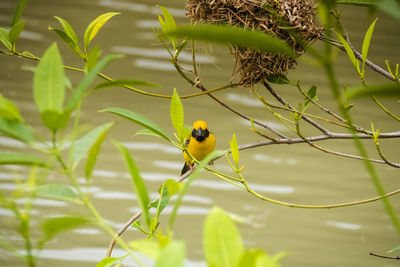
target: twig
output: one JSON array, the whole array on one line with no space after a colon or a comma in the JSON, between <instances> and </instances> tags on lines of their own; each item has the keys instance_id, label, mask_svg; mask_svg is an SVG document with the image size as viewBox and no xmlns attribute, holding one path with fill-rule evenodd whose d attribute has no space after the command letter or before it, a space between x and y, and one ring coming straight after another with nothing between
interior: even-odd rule
<instances>
[{"instance_id":1,"label":"twig","mask_svg":"<svg viewBox=\"0 0 400 267\"><path fill-rule=\"evenodd\" d=\"M373 256L386 259L400 260L400 256L393 257L389 256L387 256L376 254L372 252L370 252L369 255L372 256Z\"/></svg>"},{"instance_id":2,"label":"twig","mask_svg":"<svg viewBox=\"0 0 400 267\"><path fill-rule=\"evenodd\" d=\"M399 121L400 121L400 118L390 111L381 103L380 102L375 96L372 96L373 101L387 114L393 118Z\"/></svg>"},{"instance_id":3,"label":"twig","mask_svg":"<svg viewBox=\"0 0 400 267\"><path fill-rule=\"evenodd\" d=\"M117 241L124 232L142 215L142 211L139 211L133 215L117 232L115 235L116 237L112 239L108 247L106 257L110 257ZM181 182L185 180L193 171L194 170L190 170L175 180L178 182ZM159 200L159 196L158 198L153 199L149 204L149 206Z\"/></svg>"}]
</instances>

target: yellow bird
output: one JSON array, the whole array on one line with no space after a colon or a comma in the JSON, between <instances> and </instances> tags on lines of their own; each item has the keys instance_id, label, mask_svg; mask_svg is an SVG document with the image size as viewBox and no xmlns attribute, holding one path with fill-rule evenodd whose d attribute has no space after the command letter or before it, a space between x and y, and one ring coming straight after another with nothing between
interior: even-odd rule
<instances>
[{"instance_id":1,"label":"yellow bird","mask_svg":"<svg viewBox=\"0 0 400 267\"><path fill-rule=\"evenodd\" d=\"M216 141L214 135L209 131L207 127L207 122L199 120L193 123L193 130L186 140L185 144L187 149L192 157L199 161L203 160L203 159L215 149L215 143ZM188 171L193 168L194 162L185 151L184 154L185 163L181 172L181 176Z\"/></svg>"}]
</instances>

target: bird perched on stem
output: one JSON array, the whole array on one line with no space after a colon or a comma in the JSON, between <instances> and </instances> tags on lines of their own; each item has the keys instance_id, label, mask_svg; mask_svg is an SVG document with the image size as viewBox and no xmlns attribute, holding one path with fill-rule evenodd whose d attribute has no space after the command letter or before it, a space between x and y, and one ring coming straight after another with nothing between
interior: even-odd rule
<instances>
[{"instance_id":1,"label":"bird perched on stem","mask_svg":"<svg viewBox=\"0 0 400 267\"><path fill-rule=\"evenodd\" d=\"M186 140L185 145L187 150L193 158L199 161L203 159L214 150L216 141L214 135L209 131L207 127L207 123L200 120L193 123L193 129L191 133ZM194 162L185 151L184 153L185 163L181 172L181 176L182 175L193 168Z\"/></svg>"}]
</instances>

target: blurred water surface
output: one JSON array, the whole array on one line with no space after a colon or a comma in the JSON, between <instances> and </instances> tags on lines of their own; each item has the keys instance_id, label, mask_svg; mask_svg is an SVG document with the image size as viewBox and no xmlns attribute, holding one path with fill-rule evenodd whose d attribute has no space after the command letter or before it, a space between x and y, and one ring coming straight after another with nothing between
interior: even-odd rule
<instances>
[{"instance_id":1,"label":"blurred water surface","mask_svg":"<svg viewBox=\"0 0 400 267\"><path fill-rule=\"evenodd\" d=\"M230 212L247 218L250 223L238 225L247 247L261 248L271 254L284 250L288 254L282 261L283 266L394 266L395 262L386 261L369 256L370 250L382 254L399 244L399 239L380 202L355 207L326 210L311 210L288 208L262 201L207 173L203 173L193 184L180 209L175 229L175 237L187 241L188 266L203 266L202 241L202 227L205 216L215 204ZM53 15L67 19L81 38L87 25L97 16L106 12L122 12L106 24L94 41L102 48L103 54L114 53L127 54L124 58L111 64L104 72L116 79L140 79L159 84L159 88L144 88L158 93L171 94L175 86L181 95L196 92L175 72L168 55L153 34L152 28L157 27L159 10L155 4L166 6L180 24L188 22L184 15L184 1L170 0L90 0L86 1L68 0L35 0L28 3L23 19L28 21L17 48L21 51L28 50L39 57L52 42L58 41L65 65L82 67L83 63L58 38L54 32L48 31L48 26L59 27ZM312 149L306 145L269 146L241 152L241 162L247 164L245 174L252 188L267 196L289 202L309 204L327 204L351 201L373 197L376 192L361 162L333 156ZM137 198L133 191L129 175L117 150L108 139L104 145L96 167L90 192L95 205L115 230L122 226L138 208ZM181 152L158 138L133 135L140 127L121 120L110 132L110 137L123 143L131 152L153 197L164 180L177 177L182 166ZM83 228L60 236L48 245L40 256L39 266L93 266L104 257L110 237L99 229ZM96 112L103 108L113 106L123 107L145 115L166 128L169 133L173 132L169 119L169 101L137 94L121 88L100 90L88 98L83 107L82 120L92 125L117 119L112 115ZM236 133L240 145L263 140L248 130L250 124L231 113L206 96L184 100L185 120L188 124L197 119L206 120L217 139L217 149L227 149L232 134ZM3 95L15 101L26 120L48 136L34 105L32 94L32 72L20 69L24 66L34 66L36 62L0 55L0 90ZM200 72L205 85L210 88L226 84L230 78L234 63L227 48L219 47L206 48L200 44L197 58L201 66ZM383 67L386 58L399 63L400 28L397 21L378 13L380 18L377 23L369 55L372 60ZM275 120L245 87L219 92L215 94L227 103L254 118L267 123L286 134L291 134ZM295 71L290 71L288 77L294 81L300 79L304 88L317 84L319 98L323 104L335 110L323 71L307 56L303 56ZM368 128L371 122L384 131L399 130L399 125L376 108L369 99L356 101L354 115L358 124ZM84 208L62 202L39 199L34 202L33 217L34 237L40 234L39 221L48 216L85 212ZM356 47L360 48L363 36L371 20L365 9L342 7L343 20ZM7 195L17 188L14 180L24 180L29 170L21 167L8 166L0 168L0 191ZM360 84L351 65L344 53L338 53L336 72L342 85L350 86ZM399 171L383 165L376 165L386 190L391 191L400 186ZM19 239L12 229L12 213L0 208L0 232L10 240ZM0 4L0 26L8 28L16 0L2 0ZM355 153L352 142L335 140L318 143L326 147L343 152ZM398 162L400 151L399 142L384 139L382 146L388 158ZM26 145L0 136L0 151L26 151ZM277 86L277 90L287 99L296 105L303 99L293 87ZM22 266L21 262L0 252L1 266ZM191 68L191 54L189 50L181 53L182 67ZM385 82L383 78L367 69L368 83ZM384 103L395 112L400 113L399 103L387 98ZM222 158L214 165L217 170L229 171L228 164ZM141 234L131 229L123 236L128 239L143 238ZM74 85L82 78L80 73L66 72ZM400 209L399 196L394 196L390 200L399 215ZM68 183L66 177L50 176L49 182ZM170 210L169 206L164 212L162 222L166 222ZM373 147L369 147L372 156L377 157ZM118 248L114 255L124 255ZM132 262L127 261L125 266L135 266ZM311 108L311 112L320 113L317 109ZM79 170L78 175L83 177L83 172Z\"/></svg>"}]
</instances>

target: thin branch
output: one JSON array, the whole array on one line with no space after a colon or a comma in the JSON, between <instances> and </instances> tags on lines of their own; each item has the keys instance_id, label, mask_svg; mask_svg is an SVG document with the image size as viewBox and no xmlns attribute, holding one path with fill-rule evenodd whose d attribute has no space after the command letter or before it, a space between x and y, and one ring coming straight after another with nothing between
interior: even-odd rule
<instances>
[{"instance_id":1,"label":"thin branch","mask_svg":"<svg viewBox=\"0 0 400 267\"><path fill-rule=\"evenodd\" d=\"M251 121L252 121L256 124L272 132L278 136L282 138L283 138L287 137L278 131L265 124L251 118L245 114L242 113L233 108L226 104L210 93L207 90L201 83L197 83L191 79L184 73L182 69L176 61L177 60L171 59L171 63L173 64L180 75L193 86L198 88L208 95L209 96L218 103L227 109L246 120Z\"/></svg>"},{"instance_id":2,"label":"thin branch","mask_svg":"<svg viewBox=\"0 0 400 267\"><path fill-rule=\"evenodd\" d=\"M370 252L369 255L372 256L373 256L386 259L400 260L400 256L390 257L392 256L387 256L376 254L372 252Z\"/></svg>"},{"instance_id":3,"label":"thin branch","mask_svg":"<svg viewBox=\"0 0 400 267\"><path fill-rule=\"evenodd\" d=\"M400 121L400 118L393 113L389 110L374 96L372 98L375 103L387 114L393 118L399 121Z\"/></svg>"},{"instance_id":4,"label":"thin branch","mask_svg":"<svg viewBox=\"0 0 400 267\"><path fill-rule=\"evenodd\" d=\"M282 104L287 107L292 111L295 111L295 109L285 100L274 90L273 89L268 82L264 81L263 84L265 87L271 94L273 96ZM303 115L302 118L302 119L306 121L312 125L326 135L330 136L330 132L327 129L316 122L307 116Z\"/></svg>"}]
</instances>

